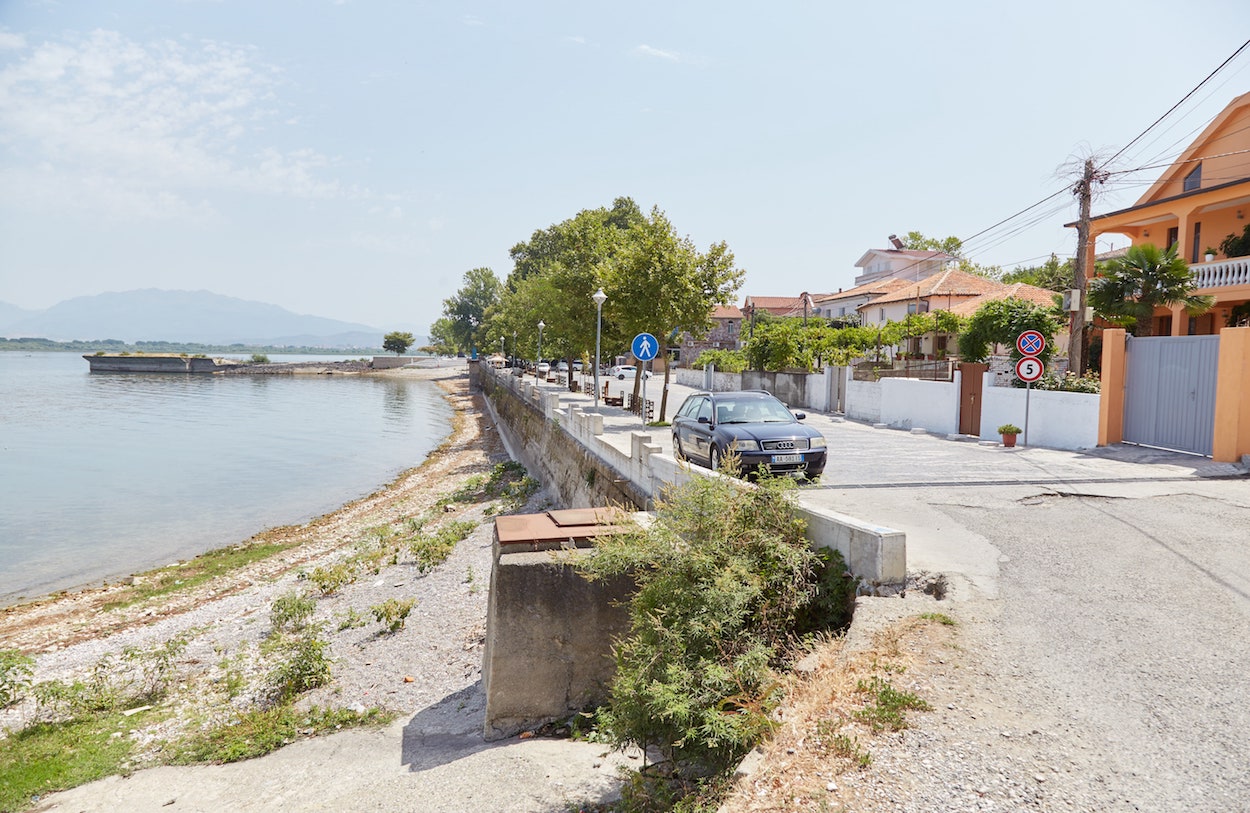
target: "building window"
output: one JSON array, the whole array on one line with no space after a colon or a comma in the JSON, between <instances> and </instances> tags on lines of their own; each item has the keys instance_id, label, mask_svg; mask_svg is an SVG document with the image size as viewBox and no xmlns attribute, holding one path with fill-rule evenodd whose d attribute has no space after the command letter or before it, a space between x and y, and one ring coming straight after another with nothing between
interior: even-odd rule
<instances>
[{"instance_id":1,"label":"building window","mask_svg":"<svg viewBox=\"0 0 1250 813\"><path fill-rule=\"evenodd\" d=\"M1192 243L1192 249L1190 262L1194 263L1198 263L1201 255L1202 246L1201 239L1201 222L1195 222L1193 230Z\"/></svg>"},{"instance_id":2,"label":"building window","mask_svg":"<svg viewBox=\"0 0 1250 813\"><path fill-rule=\"evenodd\" d=\"M846 315L846 308L844 307L840 307L839 310L838 316L842 317Z\"/></svg>"},{"instance_id":3,"label":"building window","mask_svg":"<svg viewBox=\"0 0 1250 813\"><path fill-rule=\"evenodd\" d=\"M1184 179L1183 184L1183 191L1188 192L1196 190L1201 187L1201 174L1202 166L1200 162Z\"/></svg>"},{"instance_id":4,"label":"building window","mask_svg":"<svg viewBox=\"0 0 1250 813\"><path fill-rule=\"evenodd\" d=\"M727 328L727 332L731 335L733 335L735 331L735 323L731 320L726 321Z\"/></svg>"}]
</instances>

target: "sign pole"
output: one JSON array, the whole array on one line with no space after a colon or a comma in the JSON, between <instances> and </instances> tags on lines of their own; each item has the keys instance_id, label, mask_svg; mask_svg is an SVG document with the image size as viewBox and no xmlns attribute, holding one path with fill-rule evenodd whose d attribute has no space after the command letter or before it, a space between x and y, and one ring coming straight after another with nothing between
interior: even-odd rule
<instances>
[{"instance_id":1,"label":"sign pole","mask_svg":"<svg viewBox=\"0 0 1250 813\"><path fill-rule=\"evenodd\" d=\"M1026 400L1025 415L1023 437L1023 445L1028 448L1029 413L1031 389L1032 382L1028 381L1026 384Z\"/></svg>"}]
</instances>

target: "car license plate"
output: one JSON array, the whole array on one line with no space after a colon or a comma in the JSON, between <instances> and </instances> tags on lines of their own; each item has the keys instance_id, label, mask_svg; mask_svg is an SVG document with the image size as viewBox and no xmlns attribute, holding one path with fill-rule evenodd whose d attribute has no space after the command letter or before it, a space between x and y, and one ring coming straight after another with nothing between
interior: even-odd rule
<instances>
[{"instance_id":1,"label":"car license plate","mask_svg":"<svg viewBox=\"0 0 1250 813\"><path fill-rule=\"evenodd\" d=\"M776 454L772 456L772 464L791 464L803 462L803 454Z\"/></svg>"}]
</instances>

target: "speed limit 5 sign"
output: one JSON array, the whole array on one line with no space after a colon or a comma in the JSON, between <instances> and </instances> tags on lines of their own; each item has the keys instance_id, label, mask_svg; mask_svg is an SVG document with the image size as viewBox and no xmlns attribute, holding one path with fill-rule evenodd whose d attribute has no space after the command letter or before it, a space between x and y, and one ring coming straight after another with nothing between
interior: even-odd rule
<instances>
[{"instance_id":1,"label":"speed limit 5 sign","mask_svg":"<svg viewBox=\"0 0 1250 813\"><path fill-rule=\"evenodd\" d=\"M1042 376L1044 372L1044 366L1039 358L1032 356L1027 356L1022 358L1017 362L1015 370L1017 378L1024 382L1029 383L1039 380Z\"/></svg>"}]
</instances>

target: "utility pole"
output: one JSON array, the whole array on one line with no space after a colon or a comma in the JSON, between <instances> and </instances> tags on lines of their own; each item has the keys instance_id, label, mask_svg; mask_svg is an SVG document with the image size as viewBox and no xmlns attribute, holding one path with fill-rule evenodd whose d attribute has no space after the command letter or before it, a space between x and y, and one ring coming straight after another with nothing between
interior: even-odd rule
<instances>
[{"instance_id":1,"label":"utility pole","mask_svg":"<svg viewBox=\"0 0 1250 813\"><path fill-rule=\"evenodd\" d=\"M1070 333L1068 353L1070 370L1081 376L1088 366L1088 360L1084 358L1084 340L1088 274L1087 261L1089 254L1091 205L1094 182L1102 183L1108 178L1108 172L1095 170L1094 161L1091 156L1085 160L1082 176L1073 187L1073 194L1077 196L1079 203L1079 217L1077 223L1077 247L1074 259L1074 288L1077 292L1077 300L1070 318Z\"/></svg>"}]
</instances>

